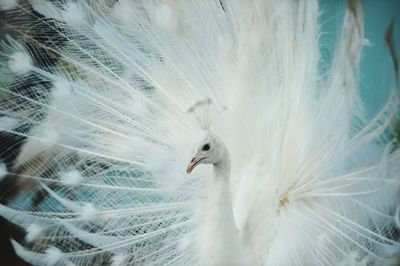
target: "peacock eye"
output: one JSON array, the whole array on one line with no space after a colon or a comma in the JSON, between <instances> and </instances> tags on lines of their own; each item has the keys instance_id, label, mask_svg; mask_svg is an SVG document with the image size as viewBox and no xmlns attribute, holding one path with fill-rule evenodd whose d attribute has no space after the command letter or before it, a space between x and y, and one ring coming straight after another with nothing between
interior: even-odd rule
<instances>
[{"instance_id":1,"label":"peacock eye","mask_svg":"<svg viewBox=\"0 0 400 266\"><path fill-rule=\"evenodd\" d=\"M202 149L203 151L207 151L210 150L210 145L207 143L203 145Z\"/></svg>"}]
</instances>

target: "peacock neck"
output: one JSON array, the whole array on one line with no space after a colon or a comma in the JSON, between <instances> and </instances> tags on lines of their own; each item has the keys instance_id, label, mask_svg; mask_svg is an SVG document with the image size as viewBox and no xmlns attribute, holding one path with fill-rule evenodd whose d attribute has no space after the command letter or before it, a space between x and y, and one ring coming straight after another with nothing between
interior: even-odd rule
<instances>
[{"instance_id":1,"label":"peacock neck","mask_svg":"<svg viewBox=\"0 0 400 266\"><path fill-rule=\"evenodd\" d=\"M230 186L230 160L228 152L225 147L223 155L220 161L214 164L214 176L209 186L209 192L205 222L201 232L202 241L201 254L202 265L216 265L220 266L227 265L235 265L239 262L236 258L240 252L238 232L235 223L233 213Z\"/></svg>"},{"instance_id":2,"label":"peacock neck","mask_svg":"<svg viewBox=\"0 0 400 266\"><path fill-rule=\"evenodd\" d=\"M223 147L223 152L219 161L213 164L214 176L214 182L223 181L229 183L231 166L230 158L229 153L226 147Z\"/></svg>"}]
</instances>

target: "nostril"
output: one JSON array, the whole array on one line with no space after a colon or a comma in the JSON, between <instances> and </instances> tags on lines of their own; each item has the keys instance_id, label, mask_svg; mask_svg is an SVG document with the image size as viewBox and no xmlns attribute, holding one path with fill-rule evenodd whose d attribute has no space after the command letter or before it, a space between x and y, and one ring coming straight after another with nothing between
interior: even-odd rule
<instances>
[{"instance_id":1,"label":"nostril","mask_svg":"<svg viewBox=\"0 0 400 266\"><path fill-rule=\"evenodd\" d=\"M192 158L191 162L192 164L195 160L195 158Z\"/></svg>"}]
</instances>

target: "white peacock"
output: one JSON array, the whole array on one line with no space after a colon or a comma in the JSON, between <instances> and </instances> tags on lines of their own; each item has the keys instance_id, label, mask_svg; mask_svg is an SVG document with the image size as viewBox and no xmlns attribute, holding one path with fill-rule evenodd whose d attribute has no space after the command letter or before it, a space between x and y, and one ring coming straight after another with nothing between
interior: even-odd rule
<instances>
[{"instance_id":1,"label":"white peacock","mask_svg":"<svg viewBox=\"0 0 400 266\"><path fill-rule=\"evenodd\" d=\"M25 240L12 242L17 254L27 262L36 265L342 265L393 264L398 251L399 205L396 195L399 186L400 152L393 147L388 136L398 100L394 90L383 109L372 119L365 119L358 88L358 65L364 40L362 8L358 1L350 1L330 69L319 71L319 10L317 1L264 0L200 1L59 1L31 0L35 16L42 16L36 28L39 33L50 28L59 33L39 41L23 31L24 43L10 39L3 46L1 80L8 80L8 86L1 86L0 129L14 136L24 137L25 142L17 159L11 166L1 168L3 173L25 181L24 194L0 206L0 215L26 229ZM8 1L1 6L10 13L26 14L32 11L20 1ZM15 88L28 85L34 93L28 94ZM59 59L56 65L46 65L46 60L55 56Z\"/></svg>"}]
</instances>

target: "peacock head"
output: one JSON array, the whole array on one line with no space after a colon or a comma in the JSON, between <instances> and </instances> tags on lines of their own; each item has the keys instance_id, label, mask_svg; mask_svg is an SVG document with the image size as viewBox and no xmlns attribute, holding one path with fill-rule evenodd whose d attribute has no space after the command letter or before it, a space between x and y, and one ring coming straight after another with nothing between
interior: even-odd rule
<instances>
[{"instance_id":1,"label":"peacock head","mask_svg":"<svg viewBox=\"0 0 400 266\"><path fill-rule=\"evenodd\" d=\"M187 168L187 173L190 174L195 167L200 164L212 164L216 165L220 162L223 156L224 150L224 145L219 138L209 131L205 131L204 135L200 139L197 145L195 146L192 158Z\"/></svg>"}]
</instances>

